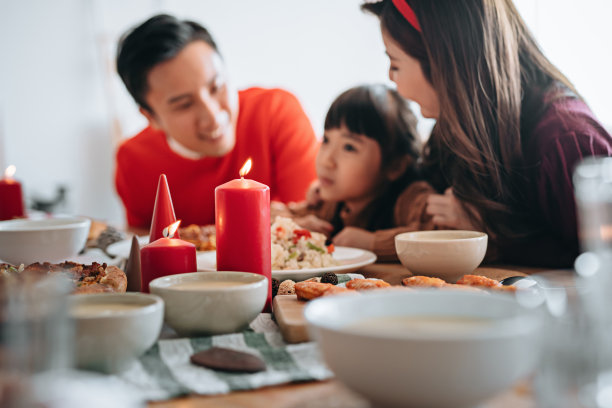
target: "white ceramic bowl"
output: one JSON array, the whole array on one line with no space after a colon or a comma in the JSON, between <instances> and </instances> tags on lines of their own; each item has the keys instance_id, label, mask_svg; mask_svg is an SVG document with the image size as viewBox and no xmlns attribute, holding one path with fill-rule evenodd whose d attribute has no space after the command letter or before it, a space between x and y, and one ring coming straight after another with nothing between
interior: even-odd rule
<instances>
[{"instance_id":1,"label":"white ceramic bowl","mask_svg":"<svg viewBox=\"0 0 612 408\"><path fill-rule=\"evenodd\" d=\"M17 265L22 263L27 265L36 262L60 262L76 255L85 247L91 221L83 217L58 217L34 220L26 219L19 219L0 222L0 259L5 262Z\"/></svg>"},{"instance_id":2,"label":"white ceramic bowl","mask_svg":"<svg viewBox=\"0 0 612 408\"><path fill-rule=\"evenodd\" d=\"M78 368L111 373L126 369L141 355L155 343L161 331L163 320L164 303L160 298L154 295L128 292L130 293L69 295L69 315L75 326L76 362Z\"/></svg>"},{"instance_id":3,"label":"white ceramic bowl","mask_svg":"<svg viewBox=\"0 0 612 408\"><path fill-rule=\"evenodd\" d=\"M189 336L207 335L237 332L245 328L263 310L268 292L268 282L266 277L258 274L243 272L196 272L190 273L171 275L155 279L149 284L150 291L164 299L166 305L165 312L165 322L180 335ZM228 282L231 286L222 286Z\"/></svg>"},{"instance_id":4,"label":"white ceramic bowl","mask_svg":"<svg viewBox=\"0 0 612 408\"><path fill-rule=\"evenodd\" d=\"M421 407L472 407L512 386L518 380L530 373L538 357L538 342L541 323L539 310L524 309L512 296L457 291L414 290L367 293L360 296L333 297L317 299L306 306L305 315L311 336L319 343L325 361L339 380L356 392L371 400L374 406ZM410 322L399 323L393 319L423 319L450 318L453 322L434 322L433 326L410 327ZM358 328L353 325L365 319L384 324L383 327ZM388 332L389 327L395 328L392 333ZM482 319L469 323L473 319Z\"/></svg>"},{"instance_id":5,"label":"white ceramic bowl","mask_svg":"<svg viewBox=\"0 0 612 408\"><path fill-rule=\"evenodd\" d=\"M475 231L453 230L435 230L433 231L421 231L401 233L395 237L396 252L402 264L415 275L421 275L437 277L453 283L462 276L473 272L483 260L487 249L487 234Z\"/></svg>"}]
</instances>

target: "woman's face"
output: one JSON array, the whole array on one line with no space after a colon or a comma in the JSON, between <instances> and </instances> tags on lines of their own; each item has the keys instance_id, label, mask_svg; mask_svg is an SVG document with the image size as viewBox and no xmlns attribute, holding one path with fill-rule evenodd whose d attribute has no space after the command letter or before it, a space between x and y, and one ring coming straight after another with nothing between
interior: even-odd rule
<instances>
[{"instance_id":1,"label":"woman's face","mask_svg":"<svg viewBox=\"0 0 612 408\"><path fill-rule=\"evenodd\" d=\"M439 115L439 101L437 95L432 86L425 76L418 60L404 52L385 30L382 30L382 36L387 54L390 60L389 77L397 86L397 90L400 95L419 104L421 111L422 117L438 119Z\"/></svg>"}]
</instances>

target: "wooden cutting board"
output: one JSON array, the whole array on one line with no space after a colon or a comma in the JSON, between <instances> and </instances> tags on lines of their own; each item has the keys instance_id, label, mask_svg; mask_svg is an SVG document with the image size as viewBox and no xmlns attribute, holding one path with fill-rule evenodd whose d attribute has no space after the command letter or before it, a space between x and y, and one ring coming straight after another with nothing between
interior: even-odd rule
<instances>
[{"instance_id":1,"label":"wooden cutting board","mask_svg":"<svg viewBox=\"0 0 612 408\"><path fill-rule=\"evenodd\" d=\"M282 335L285 341L292 344L309 341L309 337L303 311L307 303L306 301L298 301L296 295L277 295L273 300L273 311L276 321L279 326ZM481 275L498 280L511 276L524 276L527 274L511 269L506 269L491 267L479 267L472 274ZM398 284L394 281L399 279L396 273L393 276L395 280L385 277L387 281ZM376 270L377 273L370 274L366 277L377 277L381 275L380 270ZM392 268L389 272L395 272Z\"/></svg>"},{"instance_id":2,"label":"wooden cutting board","mask_svg":"<svg viewBox=\"0 0 612 408\"><path fill-rule=\"evenodd\" d=\"M298 300L296 295L277 295L273 301L273 312L277 323L280 329L284 340L289 343L297 343L309 341L308 333L305 319L303 314L303 310L307 302Z\"/></svg>"}]
</instances>

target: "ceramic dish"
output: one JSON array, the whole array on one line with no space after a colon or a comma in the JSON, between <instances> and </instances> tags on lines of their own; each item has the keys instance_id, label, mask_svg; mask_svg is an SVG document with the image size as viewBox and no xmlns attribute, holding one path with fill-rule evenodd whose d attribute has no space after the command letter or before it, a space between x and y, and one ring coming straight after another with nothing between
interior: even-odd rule
<instances>
[{"instance_id":1,"label":"ceramic dish","mask_svg":"<svg viewBox=\"0 0 612 408\"><path fill-rule=\"evenodd\" d=\"M377 258L375 254L369 251L356 248L344 247L336 247L332 257L339 262L339 265L321 268L298 269L292 270L272 270L272 277L281 280L290 279L296 281L302 280L317 276L322 276L325 272L344 273L350 273L375 262ZM216 251L201 252L197 256L197 262L198 270L203 271L216 271Z\"/></svg>"}]
</instances>

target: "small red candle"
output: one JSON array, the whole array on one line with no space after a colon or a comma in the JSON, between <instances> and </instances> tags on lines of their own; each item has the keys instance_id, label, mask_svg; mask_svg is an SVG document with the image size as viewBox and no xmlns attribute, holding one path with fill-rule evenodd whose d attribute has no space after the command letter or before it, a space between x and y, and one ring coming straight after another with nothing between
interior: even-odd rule
<instances>
[{"instance_id":1,"label":"small red candle","mask_svg":"<svg viewBox=\"0 0 612 408\"><path fill-rule=\"evenodd\" d=\"M4 174L4 178L0 179L0 220L9 220L15 218L24 217L24 207L21 183L12 178L17 168L13 165L10 165L6 170Z\"/></svg>"},{"instance_id":2,"label":"small red candle","mask_svg":"<svg viewBox=\"0 0 612 408\"><path fill-rule=\"evenodd\" d=\"M271 311L271 247L270 224L270 190L268 186L252 180L243 178L251 169L251 159L249 159L240 171L241 179L235 179L215 188L216 228L216 243L217 271L240 271L260 274L268 278L269 291L264 311Z\"/></svg>"},{"instance_id":3,"label":"small red candle","mask_svg":"<svg viewBox=\"0 0 612 408\"><path fill-rule=\"evenodd\" d=\"M193 272L197 270L195 245L191 243L173 237L181 221L178 221L164 229L163 237L143 247L140 252L141 258L141 292L149 293L149 283L156 278L169 275L182 273Z\"/></svg>"}]
</instances>

